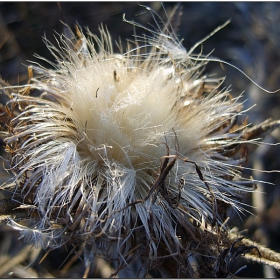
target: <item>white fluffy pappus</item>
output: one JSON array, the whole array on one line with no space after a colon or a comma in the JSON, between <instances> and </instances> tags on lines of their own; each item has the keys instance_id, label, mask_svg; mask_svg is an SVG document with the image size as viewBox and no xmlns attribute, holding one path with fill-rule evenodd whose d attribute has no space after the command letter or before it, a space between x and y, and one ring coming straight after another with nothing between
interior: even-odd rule
<instances>
[{"instance_id":1,"label":"white fluffy pappus","mask_svg":"<svg viewBox=\"0 0 280 280\"><path fill-rule=\"evenodd\" d=\"M205 240L206 232L219 235L226 217L226 209L230 206L242 212L241 198L254 189L252 182L243 178L241 172L247 156L246 144L251 141L239 98L232 98L228 90L220 90L221 80L200 75L208 60L207 56L193 54L194 48L188 53L172 32L165 29L146 30L151 32L150 36L137 36L133 45L124 53L120 47L120 53L114 53L109 33L104 28L100 28L100 37L90 34L87 38L77 29L79 40L75 42L63 36L58 40L59 48L46 43L56 58L55 71L36 65L30 66L36 75L24 89L12 94L9 107L10 119L7 130L9 134L5 140L7 151L12 154L11 167L15 175L14 197L30 209L30 226L22 226L11 219L10 224L21 231L23 236L44 248L57 248L68 242L85 246L85 261L89 262L95 254L101 253L110 259L110 249L114 248L121 263L128 263L138 255L148 268L155 267L159 259L170 257L176 260L176 264L187 271L188 255L195 254L211 255L213 239ZM40 91L40 96L31 94L32 90ZM205 245L199 246L202 239Z\"/></svg>"}]
</instances>

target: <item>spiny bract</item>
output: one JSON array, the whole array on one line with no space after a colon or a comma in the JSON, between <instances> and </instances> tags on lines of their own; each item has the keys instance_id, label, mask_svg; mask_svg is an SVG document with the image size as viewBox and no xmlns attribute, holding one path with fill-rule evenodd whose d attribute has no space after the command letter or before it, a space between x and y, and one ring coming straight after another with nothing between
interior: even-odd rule
<instances>
[{"instance_id":1,"label":"spiny bract","mask_svg":"<svg viewBox=\"0 0 280 280\"><path fill-rule=\"evenodd\" d=\"M36 74L29 84L10 94L10 101L6 107L9 118L6 128L8 135L5 139L6 149L12 155L11 168L15 175L13 187L14 199L20 201L29 211L29 225L10 220L10 224L21 231L22 235L37 246L54 249L66 243L84 246L85 259L87 266L96 254L104 255L109 259L117 258L121 269L138 255L147 268L161 266L165 258L174 260L174 269L184 270L185 276L193 276L189 256L194 255L198 257L209 256L207 262L215 263L220 251L213 248L222 246L218 236L222 234L222 224L226 217L226 210L230 205L241 211L240 199L254 189L241 174L242 166L246 160L247 128L239 98L232 98L228 90L220 90L221 80L200 75L207 61L206 57L194 54L195 47L187 52L169 27L165 26L162 30L147 29L151 36L137 36L134 43L126 52L115 53L107 29L100 27L100 37L90 34L87 39L78 28L78 41L61 36L59 49L46 42L56 59L55 71L37 65L29 66Z\"/></svg>"}]
</instances>

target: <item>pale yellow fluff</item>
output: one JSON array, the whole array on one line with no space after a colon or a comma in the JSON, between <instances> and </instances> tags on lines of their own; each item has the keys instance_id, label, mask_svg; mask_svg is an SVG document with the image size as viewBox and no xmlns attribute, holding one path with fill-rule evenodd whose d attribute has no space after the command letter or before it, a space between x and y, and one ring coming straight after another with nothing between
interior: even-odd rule
<instances>
[{"instance_id":1,"label":"pale yellow fluff","mask_svg":"<svg viewBox=\"0 0 280 280\"><path fill-rule=\"evenodd\" d=\"M26 106L11 122L11 135L5 139L7 145L16 146L12 166L16 174L16 181L23 181L16 188L15 193L20 193L24 197L34 193L34 205L40 214L40 219L30 227L20 225L11 220L11 224L22 231L22 235L34 241L38 246L56 248L69 241L80 240L90 247L93 255L97 252L108 253L109 249L104 245L113 243L119 255L127 255L135 241L141 244L141 236L147 245L149 260L158 258L158 244L166 244L165 254L172 254L183 247L181 234L177 229L184 228L189 235L195 237L195 229L208 230L215 224L221 225L223 221L216 209L219 201L240 209L239 199L252 188L242 183L240 168L246 157L231 155L228 150L244 143L243 135L247 125L234 126L234 120L242 114L242 105L238 99L232 99L228 91L219 89L219 80L210 81L199 72L205 64L202 57L186 51L173 34L152 29L150 37L139 37L134 47L120 53L114 52L109 33L101 27L101 37L90 35L88 39L81 33L79 42L73 42L66 38L60 37L61 49L56 49L47 43L57 59L56 70L49 70L35 65L31 67L36 75L29 87L40 91L42 96L36 97L14 93L12 102ZM168 164L177 159L159 185L155 186L167 157Z\"/></svg>"}]
</instances>

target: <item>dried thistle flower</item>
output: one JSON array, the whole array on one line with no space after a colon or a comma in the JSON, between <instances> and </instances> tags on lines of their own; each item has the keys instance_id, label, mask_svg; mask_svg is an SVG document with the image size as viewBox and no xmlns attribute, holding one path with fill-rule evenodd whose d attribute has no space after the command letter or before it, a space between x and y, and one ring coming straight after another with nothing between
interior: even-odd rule
<instances>
[{"instance_id":1,"label":"dried thistle flower","mask_svg":"<svg viewBox=\"0 0 280 280\"><path fill-rule=\"evenodd\" d=\"M138 256L146 269L157 268L165 275L190 276L197 275L191 264L191 257L196 256L199 264L197 269L200 276L226 276L229 272L229 262L242 253L248 252L254 247L235 248L241 239L231 242L224 224L228 206L242 212L242 198L255 189L254 180L242 178L242 169L247 159L247 144L255 141L257 136L279 124L269 122L249 129L240 98L232 98L228 89L220 89L222 79L211 79L202 75L203 68L209 60L208 56L194 53L199 43L187 52L167 24L163 29L144 29L150 32L150 36L137 36L133 45L128 46L128 51L114 53L109 32L104 27L100 27L100 37L89 33L88 39L77 27L78 41L61 35L58 49L45 41L56 59L55 71L36 65L30 66L30 84L19 88L16 92L5 90L10 99L5 108L7 136L5 140L7 152L11 155L10 166L15 176L12 184L5 186L13 192L13 199L21 204L20 209L26 211L24 222L9 218L9 224L20 231L24 238L43 248L56 249L67 243L84 247L84 257L87 268L95 255L101 254L111 260L118 259L118 269L123 268Z\"/></svg>"}]
</instances>

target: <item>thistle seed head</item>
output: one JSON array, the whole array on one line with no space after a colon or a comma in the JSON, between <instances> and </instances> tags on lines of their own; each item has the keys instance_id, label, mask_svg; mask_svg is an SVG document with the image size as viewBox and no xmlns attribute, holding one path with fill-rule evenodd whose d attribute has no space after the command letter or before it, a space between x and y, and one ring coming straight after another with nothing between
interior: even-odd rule
<instances>
[{"instance_id":1,"label":"thistle seed head","mask_svg":"<svg viewBox=\"0 0 280 280\"><path fill-rule=\"evenodd\" d=\"M247 158L247 144L251 141L240 98L233 98L228 89L220 89L222 80L210 78L201 74L208 60L206 56L186 50L167 25L161 29L146 29L151 35L138 36L126 51L114 52L109 33L104 27L100 27L100 36L90 34L86 36L77 28L78 41L62 36L58 39L59 48L46 43L56 60L54 71L37 65L30 66L33 75L28 85L8 93L10 99L6 107L6 150L11 156L10 167L14 174L13 184L8 186L14 197L29 211L24 223L10 219L9 223L21 231L23 237L41 247L55 249L67 243L84 247L86 265L96 256L100 254L110 259L118 259L120 269L138 256L147 268L162 266L166 259L170 260L176 271L185 271L182 275L193 276L189 256L211 256L207 261L214 263L218 257L221 236L226 236L227 232L223 226L229 205L242 212L241 198L254 190L253 182L242 177L242 170ZM205 267L210 266L204 259Z\"/></svg>"}]
</instances>

